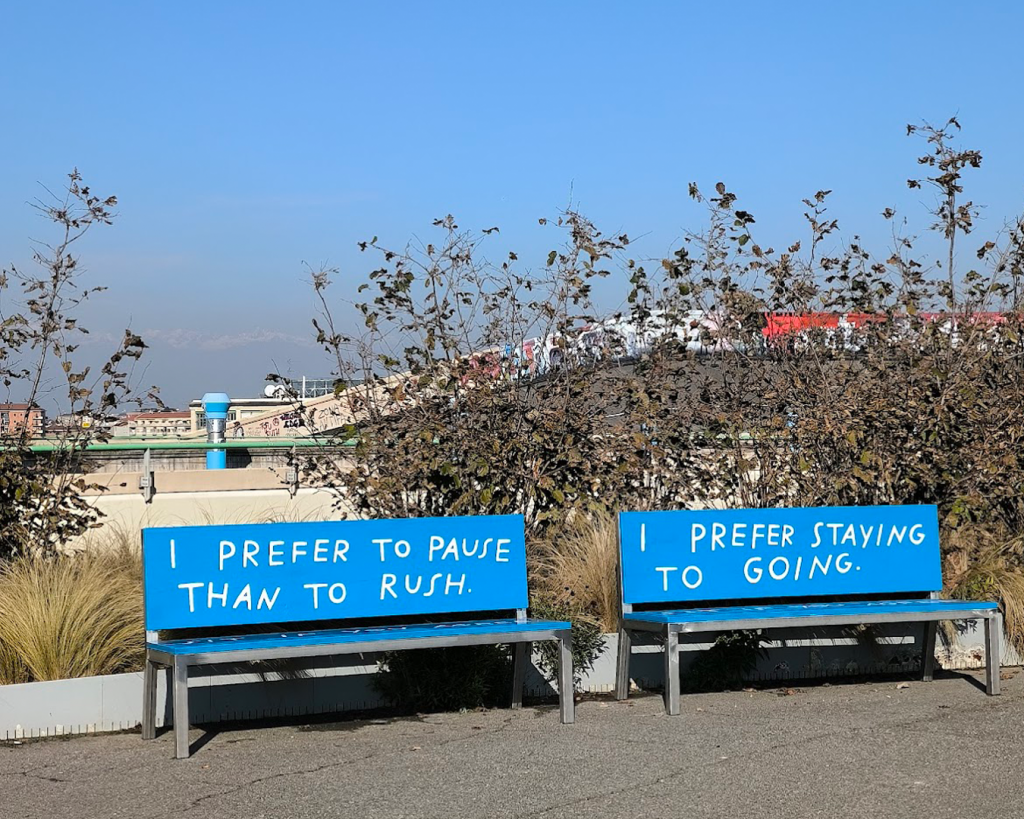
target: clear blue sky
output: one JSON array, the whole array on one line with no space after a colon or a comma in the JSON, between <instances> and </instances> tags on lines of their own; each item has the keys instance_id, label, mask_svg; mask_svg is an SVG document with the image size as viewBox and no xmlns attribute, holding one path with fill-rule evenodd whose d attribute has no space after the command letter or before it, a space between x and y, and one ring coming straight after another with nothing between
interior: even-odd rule
<instances>
[{"instance_id":1,"label":"clear blue sky","mask_svg":"<svg viewBox=\"0 0 1024 819\"><path fill-rule=\"evenodd\" d=\"M876 215L887 205L907 209L923 226L927 196L905 190L921 145L904 137L906 123L960 117L966 142L986 156L969 193L987 206L985 228L994 229L1024 203L1024 157L1019 86L1024 6L1011 2L457 3L250 3L4 3L0 16L0 262L26 263L29 237L46 237L43 227L25 203L77 165L96 190L118 194L120 217L80 247L91 276L112 289L88 314L99 339L130 324L153 344L148 379L163 383L167 402L178 405L209 390L255 395L271 368L315 375L330 367L310 341L311 300L300 263L329 261L345 271L340 290L352 289L371 261L356 252L355 241L377 235L393 245L427 232L431 219L452 211L464 226L502 226L494 255L515 248L524 260L541 263L554 238L535 222L574 199L600 226L644 235L641 252L663 254L700 216L686 197L686 183L725 180L757 217L761 235L780 246L802 232L800 199L822 187L834 189L834 211L847 231L882 240L888 227ZM613 309L622 293L607 291L599 295Z\"/></svg>"}]
</instances>

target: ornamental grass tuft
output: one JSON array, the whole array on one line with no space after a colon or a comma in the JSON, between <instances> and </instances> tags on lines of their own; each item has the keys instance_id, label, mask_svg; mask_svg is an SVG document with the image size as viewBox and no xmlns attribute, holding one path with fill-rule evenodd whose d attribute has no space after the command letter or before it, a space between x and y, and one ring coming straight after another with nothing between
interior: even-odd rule
<instances>
[{"instance_id":1,"label":"ornamental grass tuft","mask_svg":"<svg viewBox=\"0 0 1024 819\"><path fill-rule=\"evenodd\" d=\"M141 584L141 560L138 548L122 543L105 550L47 558L20 556L0 563L0 684L62 679L115 673L140 669L144 654L144 638Z\"/></svg>"},{"instance_id":2,"label":"ornamental grass tuft","mask_svg":"<svg viewBox=\"0 0 1024 819\"><path fill-rule=\"evenodd\" d=\"M560 608L567 608L587 615L606 632L617 632L619 611L617 519L612 513L596 512L590 515L576 514L568 522L553 530L545 541L533 544L531 573L536 595Z\"/></svg>"}]
</instances>

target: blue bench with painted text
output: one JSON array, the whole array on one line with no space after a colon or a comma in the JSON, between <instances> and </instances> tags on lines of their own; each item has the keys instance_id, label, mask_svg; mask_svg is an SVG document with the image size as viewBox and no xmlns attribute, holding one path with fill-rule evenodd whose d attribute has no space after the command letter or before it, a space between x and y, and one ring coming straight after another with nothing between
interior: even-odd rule
<instances>
[{"instance_id":1,"label":"blue bench with painted text","mask_svg":"<svg viewBox=\"0 0 1024 819\"><path fill-rule=\"evenodd\" d=\"M144 587L147 642L144 693L143 738L155 737L157 668L168 668L177 758L188 757L188 669L193 666L411 649L491 644L515 645L512 707L520 707L531 643L541 640L559 641L558 680L562 723L574 722L570 622L529 619L523 517L492 516L153 528L143 530ZM267 631L278 624L300 624L292 631ZM232 633L209 637L210 630Z\"/></svg>"},{"instance_id":2,"label":"blue bench with painted text","mask_svg":"<svg viewBox=\"0 0 1024 819\"><path fill-rule=\"evenodd\" d=\"M922 660L924 680L932 679L937 623L946 620L980 620L984 621L988 695L998 695L1002 619L996 602L938 599L942 584L937 508L925 505L778 509L630 512L619 514L621 613L615 695L625 700L630 685L629 666L634 636L640 632L654 633L664 642L665 706L669 714L680 713L679 636L690 633L900 623L923 623Z\"/></svg>"}]
</instances>

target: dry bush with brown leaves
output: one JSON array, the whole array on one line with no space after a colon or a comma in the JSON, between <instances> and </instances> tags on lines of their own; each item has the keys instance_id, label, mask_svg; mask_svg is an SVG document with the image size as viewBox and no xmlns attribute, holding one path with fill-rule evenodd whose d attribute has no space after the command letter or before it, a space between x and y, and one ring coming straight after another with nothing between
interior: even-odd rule
<instances>
[{"instance_id":1,"label":"dry bush with brown leaves","mask_svg":"<svg viewBox=\"0 0 1024 819\"><path fill-rule=\"evenodd\" d=\"M344 457L332 439L307 464L309 479L336 492L340 501L371 517L499 513L523 513L530 538L548 543L545 594L590 596L605 619L604 590L615 574L585 580L599 551L570 533L572 520L618 509L903 504L937 504L949 594L983 587L1003 601L1010 639L1024 646L1020 550L1014 546L1024 534L1024 254L1024 223L1019 219L969 249L977 207L964 195L965 176L981 165L981 153L958 147L956 119L941 127L913 126L907 132L928 140L910 188L934 189L939 195L923 237L913 234L908 218L879 203L892 244L871 251L857 235L842 236L828 209L830 191L821 190L804 200L805 228L781 243L759 235L755 218L722 182L707 196L694 184L689 194L707 214L703 228L687 233L679 248L655 265L633 256L628 236L607 237L577 211L567 211L558 222L564 242L530 270L513 251L493 265L482 254L483 235L459 230L451 217L437 221L439 241L390 251L372 240L361 247L380 256L361 289L365 334L347 339L336 332L326 298L328 275L313 277L323 308L317 336L337 360L338 391L360 406L342 437L358 442ZM553 339L561 362L538 377L523 377L501 354L530 338ZM618 277L629 305L618 322L593 323L590 288L598 277ZM583 335L601 335L599 356L579 355ZM623 362L622 326L643 343Z\"/></svg>"}]
</instances>

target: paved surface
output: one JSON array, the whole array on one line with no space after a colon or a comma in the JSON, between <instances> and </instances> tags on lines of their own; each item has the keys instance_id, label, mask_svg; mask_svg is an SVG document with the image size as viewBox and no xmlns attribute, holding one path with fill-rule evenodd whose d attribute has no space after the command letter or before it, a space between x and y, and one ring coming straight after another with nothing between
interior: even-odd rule
<instances>
[{"instance_id":1,"label":"paved surface","mask_svg":"<svg viewBox=\"0 0 1024 819\"><path fill-rule=\"evenodd\" d=\"M212 736L188 761L173 761L173 737L168 733L149 743L132 734L0 744L0 815L8 819L99 817L473 817L701 817L799 819L803 817L1014 817L1024 815L1024 674L1005 680L1003 697L988 698L966 678L949 678L899 689L894 682L684 696L681 717L665 717L659 697L643 696L622 705L609 700L580 703L575 726L561 726L552 708L431 715L419 718L225 730ZM193 730L193 741L202 742L203 731Z\"/></svg>"}]
</instances>

